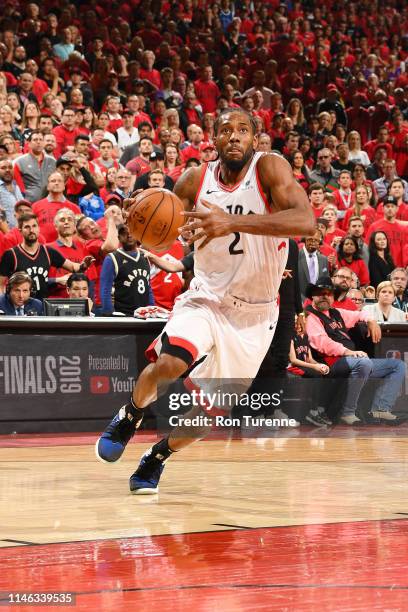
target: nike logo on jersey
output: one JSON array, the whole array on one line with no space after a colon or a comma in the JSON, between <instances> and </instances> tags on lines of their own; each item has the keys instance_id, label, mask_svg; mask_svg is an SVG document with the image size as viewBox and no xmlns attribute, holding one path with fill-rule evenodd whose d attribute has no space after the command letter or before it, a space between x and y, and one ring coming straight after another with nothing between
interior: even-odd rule
<instances>
[{"instance_id":1,"label":"nike logo on jersey","mask_svg":"<svg viewBox=\"0 0 408 612\"><path fill-rule=\"evenodd\" d=\"M278 251L281 250L281 249L286 247L286 243L285 242L281 242L278 246Z\"/></svg>"},{"instance_id":2,"label":"nike logo on jersey","mask_svg":"<svg viewBox=\"0 0 408 612\"><path fill-rule=\"evenodd\" d=\"M211 190L207 189L206 193L209 194L217 192L219 192L219 190Z\"/></svg>"}]
</instances>

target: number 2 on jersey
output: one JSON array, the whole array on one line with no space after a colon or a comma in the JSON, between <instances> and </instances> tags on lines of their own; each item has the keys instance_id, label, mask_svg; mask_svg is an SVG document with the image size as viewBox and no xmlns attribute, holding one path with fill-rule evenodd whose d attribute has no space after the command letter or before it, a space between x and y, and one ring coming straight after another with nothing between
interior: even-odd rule
<instances>
[{"instance_id":1,"label":"number 2 on jersey","mask_svg":"<svg viewBox=\"0 0 408 612\"><path fill-rule=\"evenodd\" d=\"M229 252L231 255L235 255L242 254L244 253L243 249L239 249L235 248L238 244L240 240L241 236L239 232L234 232L234 238L230 245L229 246Z\"/></svg>"},{"instance_id":2,"label":"number 2 on jersey","mask_svg":"<svg viewBox=\"0 0 408 612\"><path fill-rule=\"evenodd\" d=\"M239 242L241 237L239 232L234 232L234 238L229 247L229 253L232 255L238 255L244 253L243 249L236 248ZM239 204L235 206L234 211L232 204L226 207L230 214L238 214L243 215L243 207Z\"/></svg>"}]
</instances>

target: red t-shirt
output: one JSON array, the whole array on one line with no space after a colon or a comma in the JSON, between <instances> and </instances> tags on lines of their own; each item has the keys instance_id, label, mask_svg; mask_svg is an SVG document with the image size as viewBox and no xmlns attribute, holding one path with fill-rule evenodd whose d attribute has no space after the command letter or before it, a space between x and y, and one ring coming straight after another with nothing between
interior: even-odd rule
<instances>
[{"instance_id":1,"label":"red t-shirt","mask_svg":"<svg viewBox=\"0 0 408 612\"><path fill-rule=\"evenodd\" d=\"M400 267L403 265L403 250L407 236L407 232L405 227L397 222L391 223L384 219L374 222L368 229L366 242L368 242L373 232L378 231L384 232L388 238L388 241L391 255L394 262L395 266Z\"/></svg>"},{"instance_id":2,"label":"red t-shirt","mask_svg":"<svg viewBox=\"0 0 408 612\"><path fill-rule=\"evenodd\" d=\"M183 282L181 273L169 273L152 266L150 280L155 302L155 304L170 310L173 308L174 302L177 297L182 292ZM169 261L173 261L182 259L184 255L183 247L177 239L174 244L167 250L156 254L162 257Z\"/></svg>"},{"instance_id":3,"label":"red t-shirt","mask_svg":"<svg viewBox=\"0 0 408 612\"><path fill-rule=\"evenodd\" d=\"M195 158L199 160L200 158L200 149L195 147L194 145L190 145L185 148L181 150L181 154L183 162L187 162L188 159Z\"/></svg>"},{"instance_id":4,"label":"red t-shirt","mask_svg":"<svg viewBox=\"0 0 408 612\"><path fill-rule=\"evenodd\" d=\"M140 79L145 79L147 80L154 85L159 89L161 88L161 79L159 71L155 69L153 69L149 71L141 67L140 72Z\"/></svg>"},{"instance_id":5,"label":"red t-shirt","mask_svg":"<svg viewBox=\"0 0 408 612\"><path fill-rule=\"evenodd\" d=\"M217 100L220 95L220 91L218 87L214 81L203 81L199 79L194 82L194 87L196 95L202 107L204 113L212 113L216 111L217 105Z\"/></svg>"},{"instance_id":6,"label":"red t-shirt","mask_svg":"<svg viewBox=\"0 0 408 612\"><path fill-rule=\"evenodd\" d=\"M397 175L400 176L405 176L408 171L408 146L407 142L408 136L408 129L403 127L403 131L397 133L395 132L391 134L391 139L393 150L393 160L395 158Z\"/></svg>"},{"instance_id":7,"label":"red t-shirt","mask_svg":"<svg viewBox=\"0 0 408 612\"><path fill-rule=\"evenodd\" d=\"M406 244L403 248L402 261L403 259L403 267L408 267L408 244Z\"/></svg>"},{"instance_id":8,"label":"red t-shirt","mask_svg":"<svg viewBox=\"0 0 408 612\"><path fill-rule=\"evenodd\" d=\"M334 203L338 210L345 211L349 210L352 205L353 207L354 201L354 193L350 190L350 194L346 194L339 189L335 189L332 193L334 199Z\"/></svg>"},{"instance_id":9,"label":"red t-shirt","mask_svg":"<svg viewBox=\"0 0 408 612\"><path fill-rule=\"evenodd\" d=\"M69 247L57 240L46 245L53 248L62 254L65 258L77 263L81 263L86 256L90 255L89 251L81 241L73 239L73 247ZM50 290L49 297L63 298L67 297L66 285L57 284L52 288ZM51 267L49 273L49 278L54 278L64 276L68 273L66 269ZM86 272L86 275L90 281L95 281L97 277L96 269L93 263Z\"/></svg>"},{"instance_id":10,"label":"red t-shirt","mask_svg":"<svg viewBox=\"0 0 408 612\"><path fill-rule=\"evenodd\" d=\"M81 211L79 207L65 199L62 201L52 201L47 197L34 203L32 207L33 212L37 215L41 232L47 242L51 242L57 239L57 232L54 225L54 217L59 210L63 208L68 208L75 214L81 214Z\"/></svg>"},{"instance_id":11,"label":"red t-shirt","mask_svg":"<svg viewBox=\"0 0 408 612\"><path fill-rule=\"evenodd\" d=\"M346 267L352 270L356 274L359 279L361 285L368 285L370 281L369 272L367 267L365 263L362 259L354 260L350 263L343 259L338 261L341 267Z\"/></svg>"},{"instance_id":12,"label":"red t-shirt","mask_svg":"<svg viewBox=\"0 0 408 612\"><path fill-rule=\"evenodd\" d=\"M364 238L366 237L369 227L373 223L377 220L377 214L374 208L370 207L370 208L362 210L360 216L363 222L364 228ZM354 207L347 211L343 220L343 226L346 231L348 227L349 219L353 216L358 216Z\"/></svg>"},{"instance_id":13,"label":"red t-shirt","mask_svg":"<svg viewBox=\"0 0 408 612\"><path fill-rule=\"evenodd\" d=\"M151 168L150 164L141 157L139 156L129 161L126 165L126 169L138 177L146 172L150 172Z\"/></svg>"},{"instance_id":14,"label":"red t-shirt","mask_svg":"<svg viewBox=\"0 0 408 612\"><path fill-rule=\"evenodd\" d=\"M334 238L339 237L343 238L346 234L347 233L337 227L333 232L327 232L325 237L323 241L331 246L332 242Z\"/></svg>"},{"instance_id":15,"label":"red t-shirt","mask_svg":"<svg viewBox=\"0 0 408 612\"><path fill-rule=\"evenodd\" d=\"M56 127L52 130L57 142L57 147L54 152L54 157L57 159L63 155L66 151L68 146L74 146L75 137L81 133L81 132L77 127L72 130L68 130L65 126L61 125Z\"/></svg>"},{"instance_id":16,"label":"red t-shirt","mask_svg":"<svg viewBox=\"0 0 408 612\"><path fill-rule=\"evenodd\" d=\"M317 208L313 206L311 206L312 209L316 219L322 216L325 205L322 206Z\"/></svg>"},{"instance_id":17,"label":"red t-shirt","mask_svg":"<svg viewBox=\"0 0 408 612\"><path fill-rule=\"evenodd\" d=\"M406 203L402 202L398 207L398 209L396 218L397 220L408 221L408 206ZM382 202L377 206L376 211L376 217L378 217L374 220L379 220L384 218L383 215L383 210L384 206Z\"/></svg>"}]
</instances>

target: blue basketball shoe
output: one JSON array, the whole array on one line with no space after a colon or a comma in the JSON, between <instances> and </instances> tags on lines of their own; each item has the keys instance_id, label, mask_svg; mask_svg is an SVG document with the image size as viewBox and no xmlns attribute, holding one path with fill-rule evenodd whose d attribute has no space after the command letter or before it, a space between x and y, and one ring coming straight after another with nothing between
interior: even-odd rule
<instances>
[{"instance_id":1,"label":"blue basketball shoe","mask_svg":"<svg viewBox=\"0 0 408 612\"><path fill-rule=\"evenodd\" d=\"M140 464L137 469L132 475L129 482L131 494L146 495L158 493L158 484L166 462L172 451L168 450L167 440L163 440L146 451L141 458ZM167 446L167 452L164 450ZM164 452L161 452L163 447Z\"/></svg>"},{"instance_id":2,"label":"blue basketball shoe","mask_svg":"<svg viewBox=\"0 0 408 612\"><path fill-rule=\"evenodd\" d=\"M110 463L118 461L122 455L128 442L133 436L136 430L141 424L143 417L143 411L134 408L130 402L121 408L116 416L112 420L100 437L97 441L95 447L96 456L100 461Z\"/></svg>"}]
</instances>

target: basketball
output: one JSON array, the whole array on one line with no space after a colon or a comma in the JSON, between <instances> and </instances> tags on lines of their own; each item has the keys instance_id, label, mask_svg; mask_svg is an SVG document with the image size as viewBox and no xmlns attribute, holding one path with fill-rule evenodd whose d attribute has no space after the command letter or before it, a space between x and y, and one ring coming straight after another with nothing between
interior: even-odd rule
<instances>
[{"instance_id":1,"label":"basketball","mask_svg":"<svg viewBox=\"0 0 408 612\"><path fill-rule=\"evenodd\" d=\"M171 246L177 238L179 234L178 228L184 223L184 218L180 213L184 210L184 206L179 198L169 190L161 188L150 188L145 190L137 196L135 201L128 211L128 226L130 234L145 247L149 249L158 251L165 250Z\"/></svg>"}]
</instances>

